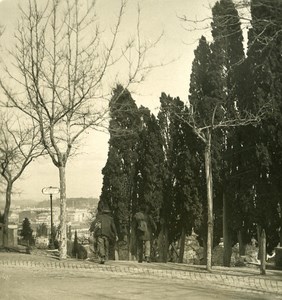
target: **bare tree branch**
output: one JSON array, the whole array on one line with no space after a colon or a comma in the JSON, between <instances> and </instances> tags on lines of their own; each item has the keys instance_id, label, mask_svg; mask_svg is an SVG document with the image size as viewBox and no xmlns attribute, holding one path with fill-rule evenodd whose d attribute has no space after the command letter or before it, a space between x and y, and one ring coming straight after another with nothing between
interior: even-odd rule
<instances>
[{"instance_id":1,"label":"bare tree branch","mask_svg":"<svg viewBox=\"0 0 282 300\"><path fill-rule=\"evenodd\" d=\"M4 221L4 244L6 243L7 239L8 220L14 183L20 178L25 170L32 161L38 157L44 155L44 148L42 147L41 138L38 130L38 126L32 123L26 123L21 119L4 113L1 114L0 133L0 177L2 177L5 188L5 196Z\"/></svg>"},{"instance_id":2,"label":"bare tree branch","mask_svg":"<svg viewBox=\"0 0 282 300\"><path fill-rule=\"evenodd\" d=\"M1 103L10 108L16 108L31 118L40 132L42 143L53 163L59 170L60 185L61 229L61 258L66 256L66 240L65 236L66 216L66 191L65 168L69 157L74 155L85 132L89 129L96 129L103 128L108 119L109 107L105 97L105 87L112 88L108 81L113 72L120 75L116 70L121 66L123 73L124 88L143 81L150 70L157 66L147 62L147 54L158 44L160 37L150 43L142 41L140 33L140 8L138 12L136 31L136 38L131 38L123 45L119 45L120 29L126 7L127 1L121 0L115 25L111 29L111 34L110 38L101 31L96 14L96 1L69 0L65 1L57 0L50 0L45 7L37 0L29 0L27 9L21 8L22 17L16 35L16 47L10 53L13 59L13 65L5 67L5 76L0 76L0 86L6 95L7 103ZM107 42L104 41L107 36Z\"/></svg>"},{"instance_id":3,"label":"bare tree branch","mask_svg":"<svg viewBox=\"0 0 282 300\"><path fill-rule=\"evenodd\" d=\"M234 4L239 14L241 29L246 30L252 29L253 25L261 29L254 33L253 39L248 45L249 50L257 43L266 47L268 47L273 42L281 35L282 30L281 25L278 21L273 18L269 18L265 19L261 18L256 18L251 16L251 0L234 0ZM182 23L183 28L189 32L194 31L201 31L210 30L212 21L217 21L220 26L224 27L228 24L232 26L231 21L233 18L236 26L237 22L233 17L227 13L223 16L218 17L214 16L210 16L200 19L191 19L184 15L179 15L178 17ZM267 4L266 2L262 3L257 2L253 2L252 5L254 8L258 8L262 7L266 9L273 9L273 6ZM277 15L282 14L282 6L276 7ZM225 39L229 34L215 38L218 39ZM271 34L265 35L264 33L270 29L271 27ZM236 34L236 30L232 34Z\"/></svg>"}]
</instances>

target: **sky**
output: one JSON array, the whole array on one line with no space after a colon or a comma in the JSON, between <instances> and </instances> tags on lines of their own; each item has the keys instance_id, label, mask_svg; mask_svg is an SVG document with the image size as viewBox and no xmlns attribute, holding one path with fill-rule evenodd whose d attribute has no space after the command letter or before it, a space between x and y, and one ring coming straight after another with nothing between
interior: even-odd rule
<instances>
[{"instance_id":1,"label":"sky","mask_svg":"<svg viewBox=\"0 0 282 300\"><path fill-rule=\"evenodd\" d=\"M142 84L129 89L138 106L142 105L149 108L153 113L157 113L159 105L159 98L162 92L175 97L179 96L181 100L188 101L189 80L194 53L199 38L203 35L208 36L210 32L206 29L190 31L184 29L185 24L178 17L185 15L189 19L202 19L211 16L210 5L214 4L215 0L129 0L123 20L122 35L125 36L136 23L136 11L138 2L141 8L141 28L142 36L146 39L153 39L163 32L163 37L148 59L151 63L171 62L164 66L153 70ZM107 158L109 134L105 133L92 131L86 135L80 149L80 154L69 161L66 169L67 185L67 197L99 197L101 192L103 178L101 172L106 163ZM59 180L58 169L54 166L49 158L42 158L32 163L26 170L20 180L15 183L15 193L14 198L41 201L49 197L42 194L42 188L49 186L59 186ZM24 4L24 0L0 0L0 24L5 26L5 31L0 41L0 55L4 54L4 47L9 47L13 41L13 31L16 26L19 15L18 6L19 1ZM105 20L110 23L115 18L115 11L119 2L118 0L98 0L99 14L101 21ZM4 201L2 195L0 201Z\"/></svg>"}]
</instances>

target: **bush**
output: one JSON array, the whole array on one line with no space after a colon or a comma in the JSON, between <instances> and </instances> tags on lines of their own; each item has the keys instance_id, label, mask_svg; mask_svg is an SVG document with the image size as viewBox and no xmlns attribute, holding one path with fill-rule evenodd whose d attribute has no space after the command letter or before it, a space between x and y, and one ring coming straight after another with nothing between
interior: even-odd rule
<instances>
[{"instance_id":1,"label":"bush","mask_svg":"<svg viewBox=\"0 0 282 300\"><path fill-rule=\"evenodd\" d=\"M78 253L77 258L80 259L86 259L87 257L87 251L84 247L83 245L79 244L78 247Z\"/></svg>"}]
</instances>

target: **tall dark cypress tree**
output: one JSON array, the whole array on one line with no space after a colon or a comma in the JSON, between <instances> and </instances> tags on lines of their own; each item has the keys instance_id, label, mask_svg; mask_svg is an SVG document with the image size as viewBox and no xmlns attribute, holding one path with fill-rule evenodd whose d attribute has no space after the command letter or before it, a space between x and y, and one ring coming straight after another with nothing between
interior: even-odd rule
<instances>
[{"instance_id":1,"label":"tall dark cypress tree","mask_svg":"<svg viewBox=\"0 0 282 300\"><path fill-rule=\"evenodd\" d=\"M22 229L20 233L20 234L23 239L24 240L30 244L31 243L33 238L32 236L33 230L31 229L31 225L29 219L27 218L25 218L22 223Z\"/></svg>"},{"instance_id":2,"label":"tall dark cypress tree","mask_svg":"<svg viewBox=\"0 0 282 300\"><path fill-rule=\"evenodd\" d=\"M224 119L224 115L225 111L224 106L225 95L223 91L223 83L220 77L220 71L214 58L215 56L205 38L206 37L202 37L199 42L198 46L194 52L195 56L192 67L192 71L190 79L189 100L190 102L189 113L186 121L192 128L202 146L200 147L202 156L204 160L204 171L206 182L206 206L207 223L206 238L207 270L211 270L211 254L213 242L214 222L214 214L213 209L215 196L217 196L216 187L219 176L220 164L220 153L222 140L220 131L215 136L214 132L216 128L214 126Z\"/></svg>"},{"instance_id":3,"label":"tall dark cypress tree","mask_svg":"<svg viewBox=\"0 0 282 300\"><path fill-rule=\"evenodd\" d=\"M173 202L173 189L174 175L172 169L172 137L170 123L171 122L172 108L171 106L172 98L164 93L162 93L160 99L161 106L158 115L158 121L160 129L161 135L164 154L164 171L163 194L163 203L160 212L160 223L161 225L159 237L160 251L160 260L166 262L168 259L168 251L169 245L174 239L171 228L172 228L172 220L175 216Z\"/></svg>"},{"instance_id":4,"label":"tall dark cypress tree","mask_svg":"<svg viewBox=\"0 0 282 300\"><path fill-rule=\"evenodd\" d=\"M185 238L186 234L191 233L192 229L198 229L202 215L202 204L200 200L197 182L199 166L197 151L194 147L196 143L195 136L192 132L191 128L177 117L185 110L184 103L178 98L172 98L163 93L161 97L161 109L158 116L162 133L165 152L165 178L164 193L163 216L164 222L163 231L167 228L167 236L169 244L174 241L180 239L181 250L179 260L182 261L183 255Z\"/></svg>"},{"instance_id":5,"label":"tall dark cypress tree","mask_svg":"<svg viewBox=\"0 0 282 300\"><path fill-rule=\"evenodd\" d=\"M142 129L140 133L137 151L138 156L136 170L136 182L137 206L133 209L138 210L143 202L151 207L151 212L157 222L158 221L160 208L163 201L163 170L164 156L160 131L160 129L155 116L150 113L149 109L145 108L141 106L139 110L142 124Z\"/></svg>"},{"instance_id":6,"label":"tall dark cypress tree","mask_svg":"<svg viewBox=\"0 0 282 300\"><path fill-rule=\"evenodd\" d=\"M141 106L139 110L142 125L142 129L140 132L139 141L137 150L138 156L136 168L136 176L134 180L136 184L137 205L133 208L133 212L140 208L141 203L149 204L151 215L158 226L157 230L155 233L155 242L158 242L159 250L161 253L158 258L156 256L157 252L152 251L152 259L156 259L161 261L165 261L163 257L163 252L165 252L167 247L163 243L163 237L161 229L161 224L160 220L161 208L163 204L164 190L163 192L164 182L164 155L160 129L159 125L155 116L148 109ZM154 244L154 249L156 249Z\"/></svg>"},{"instance_id":7,"label":"tall dark cypress tree","mask_svg":"<svg viewBox=\"0 0 282 300\"><path fill-rule=\"evenodd\" d=\"M259 239L261 229L265 229L267 238L268 251L272 250L279 240L279 226L281 229L282 221L281 216L279 216L279 209L281 206L281 197L282 193L281 186L281 163L282 159L281 150L281 132L282 128L281 115L282 111L281 107L281 77L282 73L281 60L281 53L282 49L281 45L282 37L281 31L282 25L282 5L281 1L259 0L253 0L251 4L252 29L249 32L248 55L249 76L248 81L250 83L249 88L251 93L250 97L246 98L244 104L254 109L267 103L271 103L273 107L273 111L269 115L256 130L250 129L242 134L243 138L243 143L246 149L251 148L255 154L249 157L249 162L245 156L244 164L248 163L253 174L252 192L254 205L252 208L253 223L258 224L258 234L257 238Z\"/></svg>"},{"instance_id":8,"label":"tall dark cypress tree","mask_svg":"<svg viewBox=\"0 0 282 300\"><path fill-rule=\"evenodd\" d=\"M232 0L221 0L215 4L212 10L213 15L212 30L213 42L211 45L212 54L211 55L211 63L217 71L214 80L218 80L218 94L222 100L222 105L225 109L224 119L235 119L238 112L237 104L239 100L241 87L240 82L242 67L244 60L243 37L239 15ZM215 133L219 143L221 138L221 153L220 162L217 163L219 170L220 182L214 189L219 191L219 197L215 199L215 206L216 216L219 216L219 221L223 218L222 222L218 222L223 224L224 252L224 257L223 262L225 266L230 266L232 250L232 246L235 242L235 235L232 217L233 206L237 204L232 200L235 198L232 192L232 184L230 178L232 175L232 168L237 168L233 153L236 148L236 140L234 137L237 128L225 128Z\"/></svg>"},{"instance_id":9,"label":"tall dark cypress tree","mask_svg":"<svg viewBox=\"0 0 282 300\"><path fill-rule=\"evenodd\" d=\"M136 206L136 187L133 180L136 172L136 165L138 156L137 151L137 147L139 139L139 134L141 122L138 109L129 91L118 85L113 91L113 95L110 104L110 120L109 129L110 133L108 157L107 162L102 171L104 176L102 189L101 200L107 202L110 207L119 232L120 237L126 244L126 253L121 254L125 259L129 256L129 234L131 225L133 205Z\"/></svg>"},{"instance_id":10,"label":"tall dark cypress tree","mask_svg":"<svg viewBox=\"0 0 282 300\"><path fill-rule=\"evenodd\" d=\"M173 151L173 155L172 159L173 163L173 172L175 175L175 180L173 188L173 194L174 198L176 215L174 236L177 237L180 233L180 249L179 262L183 261L186 234L191 234L192 230L198 231L202 221L202 201L201 194L199 191L199 171L201 164L201 160L199 154L197 144L197 139L191 128L182 120L175 116L171 120L172 133ZM174 110L176 115L181 115L186 109L183 102L179 98L175 98L173 101Z\"/></svg>"}]
</instances>

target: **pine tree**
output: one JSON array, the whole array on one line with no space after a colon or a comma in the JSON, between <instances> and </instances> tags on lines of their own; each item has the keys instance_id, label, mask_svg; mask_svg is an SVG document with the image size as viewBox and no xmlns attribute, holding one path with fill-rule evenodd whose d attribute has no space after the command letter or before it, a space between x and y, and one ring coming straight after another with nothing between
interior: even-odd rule
<instances>
[{"instance_id":1,"label":"pine tree","mask_svg":"<svg viewBox=\"0 0 282 300\"><path fill-rule=\"evenodd\" d=\"M222 155L228 147L232 149L231 141L228 135L232 132L231 128L236 127L245 126L249 124L257 123L257 115L251 116L247 114L243 117L237 108L239 85L236 80L238 76L234 75L240 72L233 67L240 63L238 55L232 56L234 44L238 46L237 48L242 50L242 40L240 37L240 25L237 12L232 6L231 11L227 10L227 17L223 14L224 26L228 27L229 18L231 19L230 31L220 33L221 22L217 23L221 19L222 9L221 5L232 5L232 1L221 1L216 4L213 10L216 22L213 25L214 42L209 46L204 37L201 38L199 45L195 51L195 58L193 62L190 84L190 105L188 114L186 114L186 122L192 129L204 146L205 170L207 189L207 221L208 225L207 236L207 270L211 271L211 250L213 243L214 221L221 219L222 203L217 201L219 195L223 194L225 186L223 180L226 180L223 170L225 169L229 172L229 166L222 163ZM229 265L231 251L229 251L229 255L227 255L225 264ZM230 37L238 35L234 42L227 42ZM227 247L231 250L230 236L226 235L229 240ZM236 25L238 30L235 32L231 30L235 30L232 25ZM234 18L231 16L234 12Z\"/></svg>"},{"instance_id":2,"label":"pine tree","mask_svg":"<svg viewBox=\"0 0 282 300\"><path fill-rule=\"evenodd\" d=\"M137 151L138 156L136 168L136 182L137 206L133 208L133 212L140 207L142 203L149 204L152 209L152 215L156 216L156 221L158 221L159 211L163 201L163 168L164 156L160 131L160 128L154 115L150 113L149 109L140 106L140 116L142 124L142 129L140 133Z\"/></svg>"},{"instance_id":3,"label":"pine tree","mask_svg":"<svg viewBox=\"0 0 282 300\"><path fill-rule=\"evenodd\" d=\"M218 81L218 93L222 101L221 105L225 108L225 113L224 118L234 118L238 112L237 104L239 100L241 87L240 82L242 67L244 60L243 37L239 15L232 0L221 0L215 4L212 9L213 19L211 26L212 30L213 41L211 45L211 62L216 72L214 75L214 80ZM225 266L230 266L232 250L232 246L235 242L234 238L235 234L233 225L232 214L233 208L237 204L232 200L236 197L231 192L233 184L230 179L233 169L238 167L234 161L234 149L238 148L234 145L237 141L234 137L237 128L224 128L216 133L220 144L218 149L220 150L217 163L219 171L219 179L218 184L215 188L220 196L215 198L215 206L216 216L215 220L219 220L219 225L223 224L224 252L224 258L223 262Z\"/></svg>"},{"instance_id":4,"label":"pine tree","mask_svg":"<svg viewBox=\"0 0 282 300\"><path fill-rule=\"evenodd\" d=\"M31 244L33 240L33 235L32 237L33 230L31 229L31 225L29 219L27 218L25 218L22 223L22 229L20 235L23 239L25 241L29 243L29 245Z\"/></svg>"},{"instance_id":5,"label":"pine tree","mask_svg":"<svg viewBox=\"0 0 282 300\"><path fill-rule=\"evenodd\" d=\"M137 211L143 203L148 204L150 208L150 213L158 227L155 233L155 242L158 242L158 252L162 252L156 257L152 257L152 259L157 259L164 262L163 253L167 248L163 243L163 233L160 220L161 220L161 208L163 204L164 192L164 155L161 134L159 125L156 117L152 114L148 108L141 106L139 110L142 125L142 129L140 132L137 150L138 157L136 167L136 175L134 181L136 184L136 192L137 200L136 207L133 207L133 214ZM156 255L156 252L152 251L152 255ZM154 245L153 249L156 249Z\"/></svg>"},{"instance_id":6,"label":"pine tree","mask_svg":"<svg viewBox=\"0 0 282 300\"><path fill-rule=\"evenodd\" d=\"M37 236L40 236L38 237L42 236L47 237L47 225L44 223L40 224L37 228Z\"/></svg>"},{"instance_id":7,"label":"pine tree","mask_svg":"<svg viewBox=\"0 0 282 300\"><path fill-rule=\"evenodd\" d=\"M73 257L78 258L79 250L78 239L77 235L77 231L75 229L74 243L73 241L72 255Z\"/></svg>"},{"instance_id":8,"label":"pine tree","mask_svg":"<svg viewBox=\"0 0 282 300\"><path fill-rule=\"evenodd\" d=\"M219 172L220 168L220 156L222 137L221 131L215 135L213 124L217 124L224 116L224 109L225 95L223 91L223 83L220 77L221 71L216 62L215 55L211 49L204 36L199 40L199 44L195 51L195 57L192 66L192 70L190 80L189 99L190 103L190 107L185 121L190 125L202 145L199 149L199 153L204 159L204 172L206 179L206 210L207 229L203 236L206 235L207 255L207 269L211 270L211 251L213 243L214 221L214 215L213 211L214 201L214 196L218 194L215 191L217 186L216 182L220 176Z\"/></svg>"},{"instance_id":9,"label":"pine tree","mask_svg":"<svg viewBox=\"0 0 282 300\"><path fill-rule=\"evenodd\" d=\"M246 99L247 106L255 107L270 102L274 108L268 118L255 130L249 130L244 137L243 142L246 148L252 148L255 154L248 162L253 171L253 175L254 181L252 187L253 200L254 205L252 214L254 223L258 225L258 240L260 236L261 229L265 229L268 242L268 251L272 251L279 241L279 229L282 223L279 214L279 208L281 205L281 196L282 194L280 169L281 171L281 131L282 127L281 116L282 111L281 107L281 94L282 90L281 79L282 70L281 63L281 51L282 5L281 1L255 0L251 4L252 27L249 32L248 55L248 63L250 67L249 76L251 83L249 87L251 91L251 97Z\"/></svg>"},{"instance_id":10,"label":"pine tree","mask_svg":"<svg viewBox=\"0 0 282 300\"><path fill-rule=\"evenodd\" d=\"M175 204L175 209L177 218L175 224L176 231L174 236L177 237L180 233L180 250L179 261L182 263L183 259L185 242L187 234L191 234L192 230L198 231L199 228L202 222L202 201L201 194L199 191L200 186L199 177L199 170L202 162L198 154L197 139L191 128L184 122L178 118L174 118L170 121L173 128L172 136L173 144L173 172L175 175L175 180L173 188L173 192ZM173 100L174 109L179 111L175 114L179 114L186 109L183 102L177 98Z\"/></svg>"},{"instance_id":11,"label":"pine tree","mask_svg":"<svg viewBox=\"0 0 282 300\"><path fill-rule=\"evenodd\" d=\"M199 176L199 164L197 152L199 150L194 148L196 144L195 137L190 127L176 117L179 114L185 109L184 103L178 98L173 98L162 93L160 100L161 102L161 109L158 117L163 139L165 158L165 162L164 201L162 209L162 220L163 218L162 232L167 240L167 243L171 243L176 240L180 239L181 247L180 262L183 258L185 235L191 233L192 229L198 228L202 217L202 206L199 194L197 182L201 176Z\"/></svg>"},{"instance_id":12,"label":"pine tree","mask_svg":"<svg viewBox=\"0 0 282 300\"><path fill-rule=\"evenodd\" d=\"M109 129L110 133L108 157L106 164L102 171L104 176L101 196L101 200L107 202L111 209L120 236L127 244L127 255L128 257L129 245L128 241L131 224L132 214L132 210L136 205L136 186L133 180L136 173L136 164L138 156L137 151L137 147L139 139L139 132L141 128L140 117L138 109L129 91L118 85L113 91L113 95L110 104L110 118Z\"/></svg>"}]
</instances>

